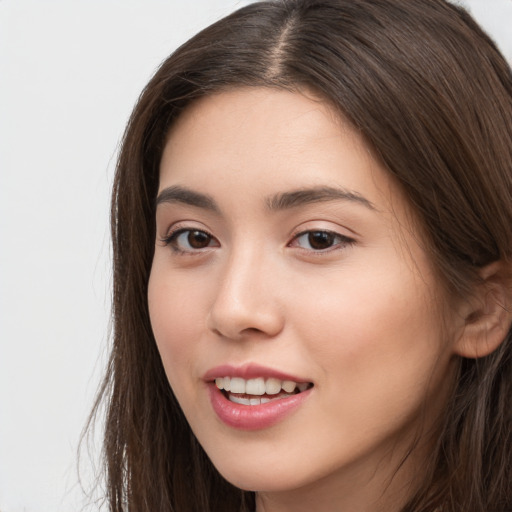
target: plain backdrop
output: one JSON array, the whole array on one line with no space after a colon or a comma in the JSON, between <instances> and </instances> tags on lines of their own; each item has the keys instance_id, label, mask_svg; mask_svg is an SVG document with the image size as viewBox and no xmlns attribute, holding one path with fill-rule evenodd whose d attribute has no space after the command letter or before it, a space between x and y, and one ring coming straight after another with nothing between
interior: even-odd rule
<instances>
[{"instance_id":1,"label":"plain backdrop","mask_svg":"<svg viewBox=\"0 0 512 512\"><path fill-rule=\"evenodd\" d=\"M109 196L118 145L125 124L138 95L159 64L174 48L200 29L249 1L227 0L0 0L0 512L63 512L100 509L100 503L84 496L78 478L77 446L106 360L110 304ZM463 2L499 44L507 58L512 62L512 0L470 0ZM99 440L92 439L80 462L83 487L90 490L95 474L92 462L98 454Z\"/></svg>"}]
</instances>

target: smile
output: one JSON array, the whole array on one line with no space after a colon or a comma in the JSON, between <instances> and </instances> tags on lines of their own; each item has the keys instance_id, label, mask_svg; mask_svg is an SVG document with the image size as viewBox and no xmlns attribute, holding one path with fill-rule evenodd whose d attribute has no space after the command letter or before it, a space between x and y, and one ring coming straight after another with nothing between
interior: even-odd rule
<instances>
[{"instance_id":1,"label":"smile","mask_svg":"<svg viewBox=\"0 0 512 512\"><path fill-rule=\"evenodd\" d=\"M213 410L220 421L229 427L241 430L258 430L268 428L282 421L290 414L300 408L307 400L314 388L313 383L297 377L257 365L250 364L239 367L227 365L211 369L204 377Z\"/></svg>"},{"instance_id":2,"label":"smile","mask_svg":"<svg viewBox=\"0 0 512 512\"><path fill-rule=\"evenodd\" d=\"M247 380L239 377L222 377L215 379L215 384L219 390L224 391L224 396L230 401L241 405L250 406L262 405L274 401L284 399L305 391L313 385L310 383L302 382L298 383L290 380L282 380L275 378L266 378L260 377Z\"/></svg>"}]
</instances>

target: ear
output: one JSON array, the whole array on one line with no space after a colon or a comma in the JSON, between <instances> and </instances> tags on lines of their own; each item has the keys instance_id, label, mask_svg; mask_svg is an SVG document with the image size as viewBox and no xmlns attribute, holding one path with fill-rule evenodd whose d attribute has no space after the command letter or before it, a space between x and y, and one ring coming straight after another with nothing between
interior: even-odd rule
<instances>
[{"instance_id":1,"label":"ear","mask_svg":"<svg viewBox=\"0 0 512 512\"><path fill-rule=\"evenodd\" d=\"M464 317L464 325L460 336L455 343L454 352L458 355L467 358L478 358L486 356L496 350L504 340L511 327L512 319L512 269L509 262L499 261L489 264L480 271L481 282L476 285L474 295L465 303L462 313Z\"/></svg>"}]
</instances>

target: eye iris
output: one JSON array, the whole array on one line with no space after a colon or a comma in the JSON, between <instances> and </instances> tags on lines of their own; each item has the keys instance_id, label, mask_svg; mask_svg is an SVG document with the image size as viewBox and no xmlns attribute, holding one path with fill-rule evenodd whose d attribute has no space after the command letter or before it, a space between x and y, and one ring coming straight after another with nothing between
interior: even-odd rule
<instances>
[{"instance_id":1,"label":"eye iris","mask_svg":"<svg viewBox=\"0 0 512 512\"><path fill-rule=\"evenodd\" d=\"M206 233L201 231L195 230L194 231L190 231L188 235L187 240L190 246L195 249L199 249L204 248L209 246L210 240L210 236Z\"/></svg>"},{"instance_id":2,"label":"eye iris","mask_svg":"<svg viewBox=\"0 0 512 512\"><path fill-rule=\"evenodd\" d=\"M334 242L334 235L330 233L322 231L315 231L317 232L312 232L308 234L308 241L311 247L318 250L326 249L332 246Z\"/></svg>"}]
</instances>

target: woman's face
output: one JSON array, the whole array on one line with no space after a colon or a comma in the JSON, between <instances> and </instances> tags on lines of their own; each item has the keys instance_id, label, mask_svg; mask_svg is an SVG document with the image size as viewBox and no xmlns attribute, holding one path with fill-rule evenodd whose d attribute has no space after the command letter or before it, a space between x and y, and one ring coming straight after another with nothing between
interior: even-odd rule
<instances>
[{"instance_id":1,"label":"woman's face","mask_svg":"<svg viewBox=\"0 0 512 512\"><path fill-rule=\"evenodd\" d=\"M427 430L445 397L453 374L452 345L459 327L445 313L437 279L419 243L420 236L404 198L357 133L341 121L325 104L311 96L265 88L250 88L224 92L198 101L186 110L171 131L161 162L155 254L149 284L149 306L152 326L169 382L194 433L221 474L236 486L272 496L292 490L321 488L349 492L363 485L369 497L374 486L380 490L402 459L422 424Z\"/></svg>"}]
</instances>

